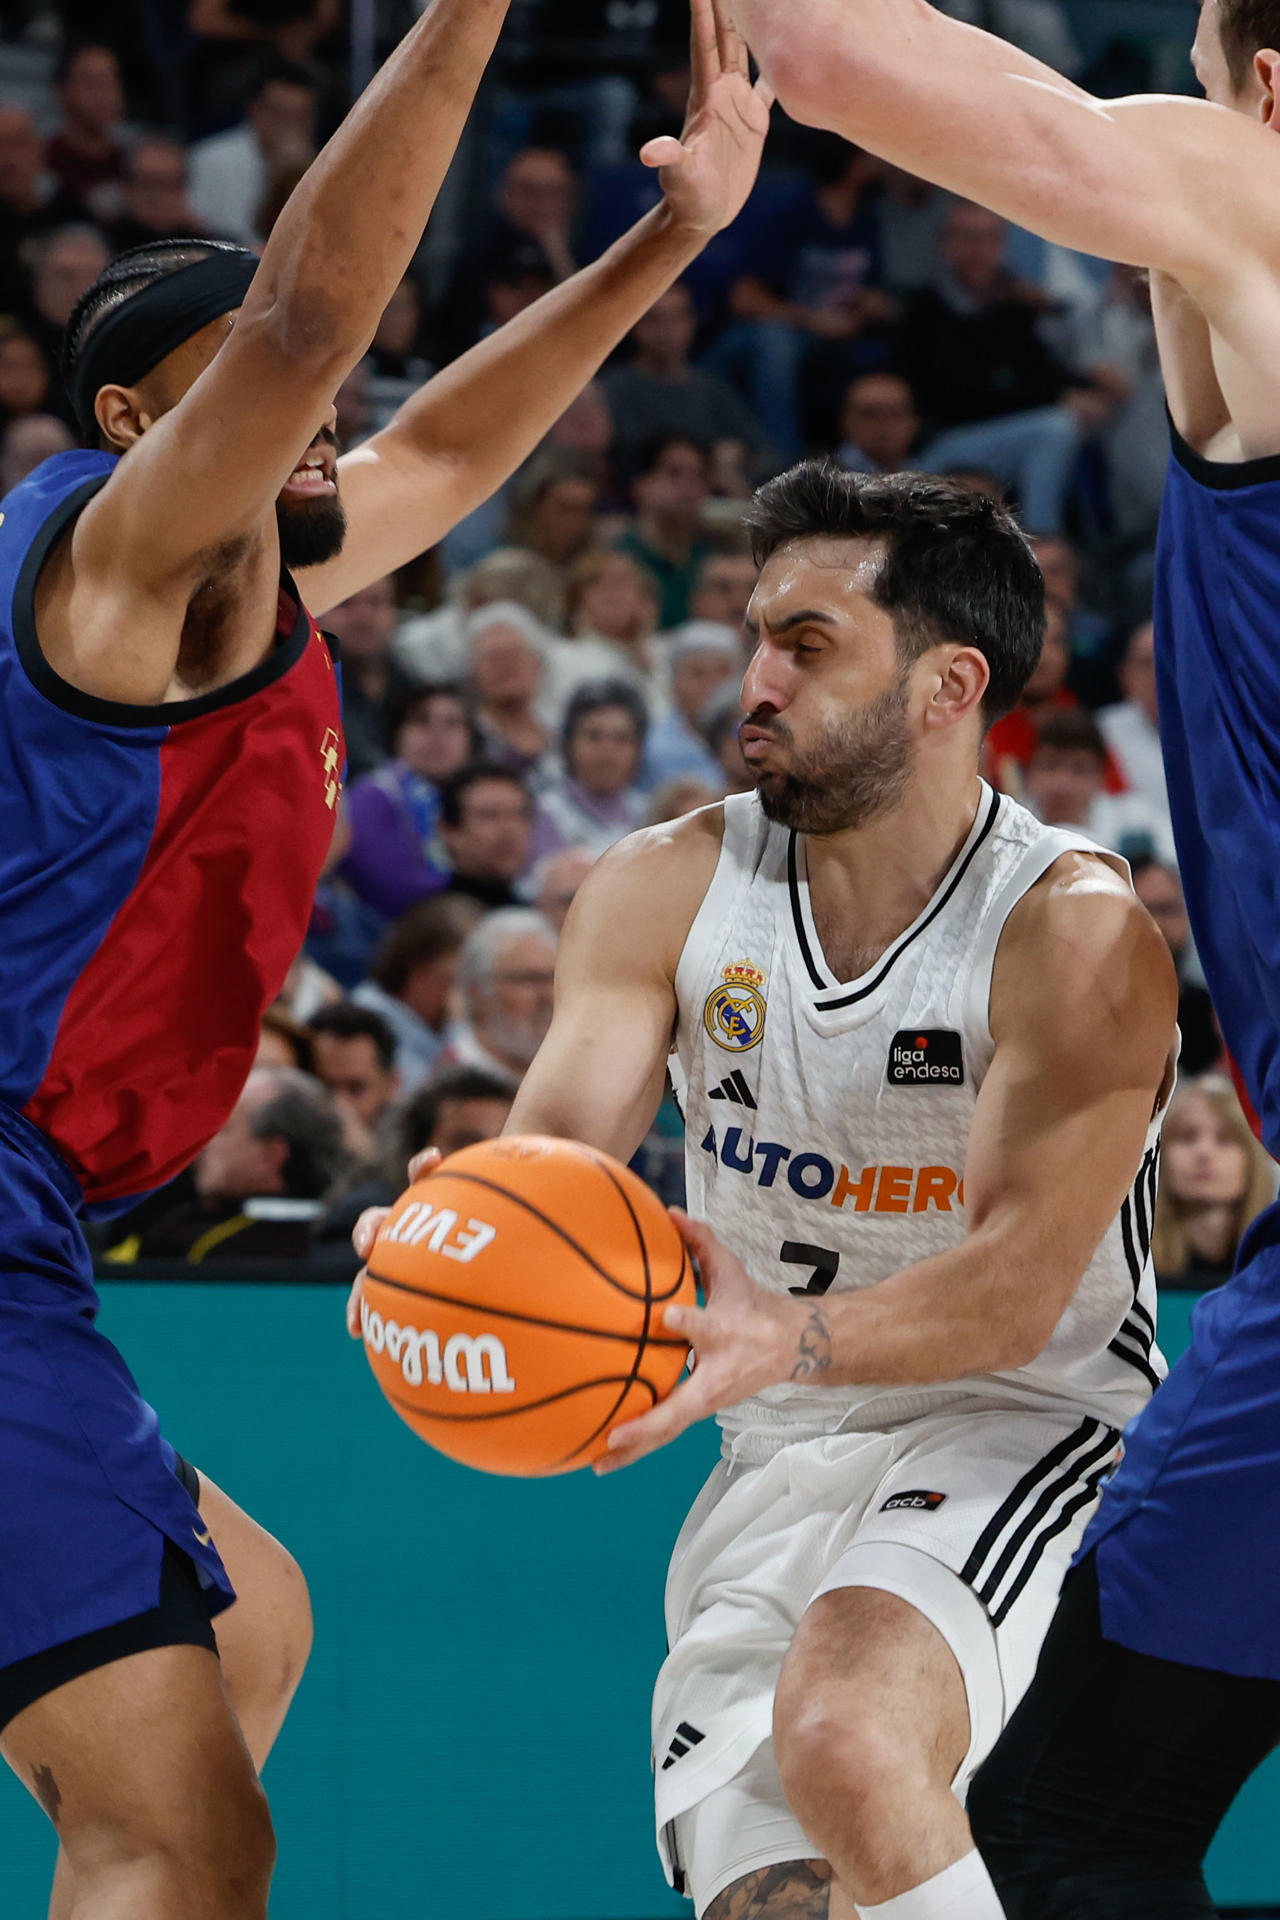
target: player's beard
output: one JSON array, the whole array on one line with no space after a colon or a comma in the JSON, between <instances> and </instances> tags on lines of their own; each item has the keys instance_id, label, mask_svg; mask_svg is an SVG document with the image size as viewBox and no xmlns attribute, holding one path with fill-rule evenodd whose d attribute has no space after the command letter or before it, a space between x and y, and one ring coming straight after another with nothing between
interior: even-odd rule
<instances>
[{"instance_id":1,"label":"player's beard","mask_svg":"<svg viewBox=\"0 0 1280 1920\"><path fill-rule=\"evenodd\" d=\"M342 549L347 529L347 519L341 497L335 486L334 492L313 499L284 504L277 501L276 514L282 563L291 572L322 564L336 556ZM336 437L330 429L323 428L316 439L332 447L336 455L339 449Z\"/></svg>"},{"instance_id":2,"label":"player's beard","mask_svg":"<svg viewBox=\"0 0 1280 1920\"><path fill-rule=\"evenodd\" d=\"M909 681L903 673L885 693L860 711L843 717L817 744L800 753L787 724L779 717L751 718L751 723L765 727L791 754L790 767L784 772L761 771L755 776L764 813L772 821L807 835L827 835L860 827L899 806L908 788L914 767L914 749L909 722Z\"/></svg>"}]
</instances>

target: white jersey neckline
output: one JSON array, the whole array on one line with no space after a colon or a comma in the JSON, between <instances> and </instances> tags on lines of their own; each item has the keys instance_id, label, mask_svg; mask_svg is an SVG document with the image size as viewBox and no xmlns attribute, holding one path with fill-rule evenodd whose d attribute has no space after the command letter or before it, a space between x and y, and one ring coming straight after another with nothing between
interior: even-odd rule
<instances>
[{"instance_id":1,"label":"white jersey neckline","mask_svg":"<svg viewBox=\"0 0 1280 1920\"><path fill-rule=\"evenodd\" d=\"M977 853L995 826L1002 802L1001 797L981 778L979 803L969 833L936 890L912 923L860 977L847 983L835 979L826 961L813 917L803 836L793 830L788 837L786 864L792 934L804 976L810 984L813 1010L819 1013L841 1012L867 1001L886 983L898 960L946 908L963 881Z\"/></svg>"}]
</instances>

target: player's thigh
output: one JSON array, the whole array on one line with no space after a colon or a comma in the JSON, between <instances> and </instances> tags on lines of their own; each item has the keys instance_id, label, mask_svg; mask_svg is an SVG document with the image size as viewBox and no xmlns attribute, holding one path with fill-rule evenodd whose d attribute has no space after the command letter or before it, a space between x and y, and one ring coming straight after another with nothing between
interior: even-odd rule
<instances>
[{"instance_id":1,"label":"player's thigh","mask_svg":"<svg viewBox=\"0 0 1280 1920\"><path fill-rule=\"evenodd\" d=\"M277 1540L200 1471L198 1508L237 1593L236 1603L216 1617L214 1627L227 1690L256 1765L261 1768L281 1725L304 1669L312 1641L312 1620L307 1585L298 1563Z\"/></svg>"},{"instance_id":2,"label":"player's thigh","mask_svg":"<svg viewBox=\"0 0 1280 1920\"><path fill-rule=\"evenodd\" d=\"M3 1756L52 1820L78 1884L130 1862L153 1858L169 1862L192 1881L238 1875L250 1886L268 1874L273 1848L268 1811L250 1755L226 1696L216 1654L204 1647L174 1644L132 1654L70 1680L26 1707L7 1724L0 1739Z\"/></svg>"},{"instance_id":3,"label":"player's thigh","mask_svg":"<svg viewBox=\"0 0 1280 1920\"><path fill-rule=\"evenodd\" d=\"M758 1869L724 1890L707 1909L701 1920L856 1920L856 1908L832 1876L829 1864L820 1860L801 1860Z\"/></svg>"},{"instance_id":4,"label":"player's thigh","mask_svg":"<svg viewBox=\"0 0 1280 1920\"><path fill-rule=\"evenodd\" d=\"M793 1770L832 1769L849 1776L841 1785L874 1787L878 1775L899 1779L905 1774L949 1784L957 1776L970 1746L970 1719L965 1678L954 1647L926 1615L896 1593L854 1584L820 1594L805 1612L782 1666L774 1704L774 1734L784 1786Z\"/></svg>"}]
</instances>

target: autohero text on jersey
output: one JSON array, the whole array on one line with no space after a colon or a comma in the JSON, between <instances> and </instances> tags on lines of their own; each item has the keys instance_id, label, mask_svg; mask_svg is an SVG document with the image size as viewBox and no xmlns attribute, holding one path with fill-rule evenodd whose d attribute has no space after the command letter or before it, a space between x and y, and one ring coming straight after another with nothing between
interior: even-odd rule
<instances>
[{"instance_id":1,"label":"autohero text on jersey","mask_svg":"<svg viewBox=\"0 0 1280 1920\"><path fill-rule=\"evenodd\" d=\"M701 1148L729 1170L753 1177L758 1186L771 1189L782 1177L797 1196L862 1213L905 1214L935 1210L948 1213L964 1205L963 1182L958 1172L946 1166L869 1165L857 1170L812 1151L797 1153L783 1143L755 1140L738 1127L727 1128L719 1141L712 1125L701 1142Z\"/></svg>"}]
</instances>

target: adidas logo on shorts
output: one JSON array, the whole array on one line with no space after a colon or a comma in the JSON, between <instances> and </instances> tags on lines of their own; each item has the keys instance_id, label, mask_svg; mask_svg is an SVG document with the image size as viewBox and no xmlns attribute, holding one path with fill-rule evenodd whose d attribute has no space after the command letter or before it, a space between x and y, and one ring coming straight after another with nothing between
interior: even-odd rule
<instances>
[{"instance_id":1,"label":"adidas logo on shorts","mask_svg":"<svg viewBox=\"0 0 1280 1920\"><path fill-rule=\"evenodd\" d=\"M692 1747L702 1742L706 1735L686 1722L680 1722L662 1764L662 1770L667 1770L688 1753Z\"/></svg>"}]
</instances>

